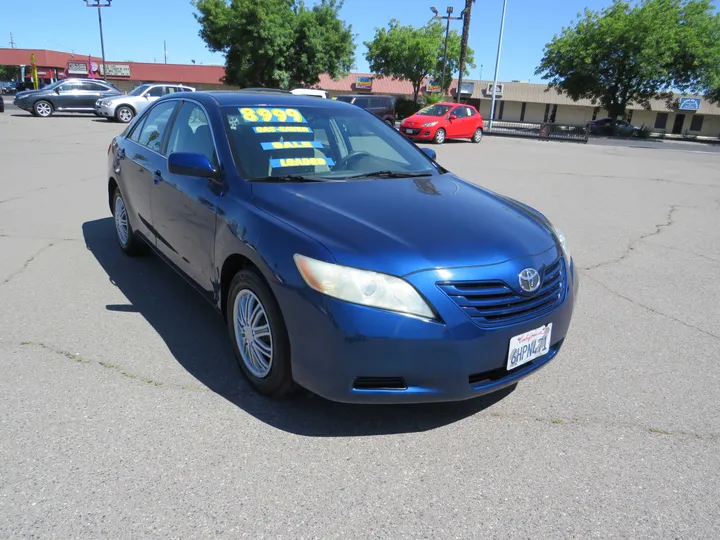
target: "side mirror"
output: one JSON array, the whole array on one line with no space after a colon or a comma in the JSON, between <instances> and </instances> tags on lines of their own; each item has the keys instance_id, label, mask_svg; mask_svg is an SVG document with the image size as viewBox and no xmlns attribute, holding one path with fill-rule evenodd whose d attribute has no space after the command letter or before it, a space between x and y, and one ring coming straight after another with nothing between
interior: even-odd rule
<instances>
[{"instance_id":1,"label":"side mirror","mask_svg":"<svg viewBox=\"0 0 720 540\"><path fill-rule=\"evenodd\" d=\"M54 91L56 94L60 94L60 89L61 88L57 87L55 89L54 87Z\"/></svg>"},{"instance_id":2,"label":"side mirror","mask_svg":"<svg viewBox=\"0 0 720 540\"><path fill-rule=\"evenodd\" d=\"M421 148L422 152L426 154L429 158L433 160L433 161L436 160L436 151L430 148Z\"/></svg>"},{"instance_id":3,"label":"side mirror","mask_svg":"<svg viewBox=\"0 0 720 540\"><path fill-rule=\"evenodd\" d=\"M449 116L449 120L456 120L457 118L458 117L454 114L453 114Z\"/></svg>"},{"instance_id":4,"label":"side mirror","mask_svg":"<svg viewBox=\"0 0 720 540\"><path fill-rule=\"evenodd\" d=\"M210 161L205 155L194 153L177 152L169 155L168 160L168 169L171 174L199 177L213 179L218 178L219 174L218 170L214 168Z\"/></svg>"}]
</instances>

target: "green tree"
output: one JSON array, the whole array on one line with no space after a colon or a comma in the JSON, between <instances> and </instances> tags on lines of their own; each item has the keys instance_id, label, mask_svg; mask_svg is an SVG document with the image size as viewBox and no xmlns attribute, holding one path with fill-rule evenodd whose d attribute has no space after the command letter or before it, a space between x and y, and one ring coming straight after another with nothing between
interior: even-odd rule
<instances>
[{"instance_id":1,"label":"green tree","mask_svg":"<svg viewBox=\"0 0 720 540\"><path fill-rule=\"evenodd\" d=\"M650 99L671 96L671 91L703 91L711 97L713 89L718 87L718 67L720 63L720 16L715 14L711 0L643 0L633 5L621 0L614 0L612 5L599 12L587 10L546 45L543 58L535 73L549 81L550 86L574 99L588 98L606 108L613 119L623 115L630 102L649 107Z\"/></svg>"},{"instance_id":2,"label":"green tree","mask_svg":"<svg viewBox=\"0 0 720 540\"><path fill-rule=\"evenodd\" d=\"M4 65L0 65L0 81L7 81L14 80L18 78L20 74L20 68L17 66Z\"/></svg>"},{"instance_id":3,"label":"green tree","mask_svg":"<svg viewBox=\"0 0 720 540\"><path fill-rule=\"evenodd\" d=\"M335 78L344 74L352 68L354 61L354 47L351 27L338 18L343 0L322 0L308 10L303 0L230 0L192 0L197 12L195 16L201 26L199 34L212 51L225 53L226 59L226 83L241 86L279 87L284 88L317 84L320 73L328 73Z\"/></svg>"},{"instance_id":4,"label":"green tree","mask_svg":"<svg viewBox=\"0 0 720 540\"><path fill-rule=\"evenodd\" d=\"M413 101L417 102L419 91L425 79L431 76L440 82L442 71L445 29L443 24L436 20L431 21L423 27L401 26L397 20L392 19L386 28L377 28L373 40L364 43L368 50L365 56L372 72L384 77L391 77L408 81L413 85ZM449 34L446 80L441 82L442 89L447 90L452 79L452 74L458 70L460 45L460 38L455 30ZM472 50L468 49L468 65L474 68Z\"/></svg>"}]
</instances>

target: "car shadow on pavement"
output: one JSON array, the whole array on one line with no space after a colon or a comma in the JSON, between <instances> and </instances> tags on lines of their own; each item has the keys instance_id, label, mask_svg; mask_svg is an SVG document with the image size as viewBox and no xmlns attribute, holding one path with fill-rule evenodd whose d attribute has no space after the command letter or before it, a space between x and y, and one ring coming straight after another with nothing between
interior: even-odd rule
<instances>
[{"instance_id":1,"label":"car shadow on pavement","mask_svg":"<svg viewBox=\"0 0 720 540\"><path fill-rule=\"evenodd\" d=\"M489 395L463 402L414 405L356 405L331 402L302 389L285 399L273 399L258 395L244 378L236 361L222 316L162 260L154 255L131 258L122 253L116 242L113 218L105 218L84 223L82 228L86 245L114 284L128 300L129 304L105 306L109 311L138 312L152 325L180 365L206 387L260 420L278 429L305 436L321 437L358 436L426 431L456 422L490 407L511 393L515 386Z\"/></svg>"}]
</instances>

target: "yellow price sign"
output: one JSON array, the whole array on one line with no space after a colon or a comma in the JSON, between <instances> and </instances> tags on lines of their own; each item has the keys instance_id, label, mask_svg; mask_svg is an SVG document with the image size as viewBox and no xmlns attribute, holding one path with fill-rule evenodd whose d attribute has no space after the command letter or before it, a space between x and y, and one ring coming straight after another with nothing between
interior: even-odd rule
<instances>
[{"instance_id":1,"label":"yellow price sign","mask_svg":"<svg viewBox=\"0 0 720 540\"><path fill-rule=\"evenodd\" d=\"M287 108L253 108L245 107L238 109L244 122L249 123L271 123L275 122L280 123L307 123L302 115L297 109Z\"/></svg>"}]
</instances>

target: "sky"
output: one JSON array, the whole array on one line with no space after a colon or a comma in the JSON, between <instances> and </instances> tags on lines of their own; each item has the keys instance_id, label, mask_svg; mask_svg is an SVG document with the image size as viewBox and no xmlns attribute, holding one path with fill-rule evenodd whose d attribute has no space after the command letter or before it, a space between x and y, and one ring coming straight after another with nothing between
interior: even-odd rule
<instances>
[{"instance_id":1,"label":"sky","mask_svg":"<svg viewBox=\"0 0 720 540\"><path fill-rule=\"evenodd\" d=\"M224 56L210 52L198 35L199 26L193 16L194 9L188 0L112 0L112 7L103 10L103 23L107 61L164 62L163 40L167 41L168 63L224 64ZM611 4L611 0L508 0L498 79L503 81L518 80L540 81L534 71L542 56L543 46L584 8L599 9ZM64 0L61 8L59 0L33 0L33 13L45 13L43 17L29 17L25 9L3 9L0 19L0 47L9 47L11 31L17 48L30 48L60 50L82 55L101 56L97 9L86 8L83 0ZM402 24L421 26L433 16L429 7L434 6L444 15L447 6L453 6L455 16L464 8L464 0L346 0L340 14L356 35L356 72L368 72L364 42L373 38L375 28L385 26L394 17ZM484 79L492 79L495 65L503 0L477 0L472 12L469 44L474 50L477 67L471 71L470 79ZM462 21L451 21L451 27L461 32Z\"/></svg>"}]
</instances>

